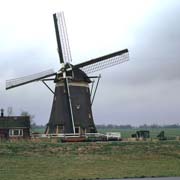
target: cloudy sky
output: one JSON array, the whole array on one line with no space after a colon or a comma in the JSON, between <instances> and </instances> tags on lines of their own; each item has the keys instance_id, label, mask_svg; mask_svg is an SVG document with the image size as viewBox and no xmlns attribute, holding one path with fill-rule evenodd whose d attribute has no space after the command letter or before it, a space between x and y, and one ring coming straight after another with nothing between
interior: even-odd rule
<instances>
[{"instance_id":1,"label":"cloudy sky","mask_svg":"<svg viewBox=\"0 0 180 180\"><path fill-rule=\"evenodd\" d=\"M73 60L73 64L79 63L100 56L116 51L128 48L130 56L130 61L97 73L101 73L102 76L93 106L94 118L96 124L129 124L133 125L148 124L167 124L180 123L180 100L179 96L180 88L180 27L179 23L180 15L180 1L176 0L88 0L56 0L27 0L1 1L0 12L0 106L6 110L10 105L13 109L14 115L18 115L23 111L27 111L31 114L36 115L34 121L38 124L46 124L48 121L53 97L50 91L40 82L33 83L6 91L5 88L5 80L40 72L50 68L57 70L60 68L58 56L52 14L64 10ZM50 84L53 89L54 85Z\"/></svg>"}]
</instances>

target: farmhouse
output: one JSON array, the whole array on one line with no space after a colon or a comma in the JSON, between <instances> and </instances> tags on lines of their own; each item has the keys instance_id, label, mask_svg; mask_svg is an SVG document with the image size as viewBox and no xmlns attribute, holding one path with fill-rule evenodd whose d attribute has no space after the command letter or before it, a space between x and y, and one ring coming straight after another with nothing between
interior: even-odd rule
<instances>
[{"instance_id":1,"label":"farmhouse","mask_svg":"<svg viewBox=\"0 0 180 180\"><path fill-rule=\"evenodd\" d=\"M15 138L19 139L28 138L30 137L30 117L28 116L4 116L3 110L1 108L0 125L0 139L3 138L8 139Z\"/></svg>"}]
</instances>

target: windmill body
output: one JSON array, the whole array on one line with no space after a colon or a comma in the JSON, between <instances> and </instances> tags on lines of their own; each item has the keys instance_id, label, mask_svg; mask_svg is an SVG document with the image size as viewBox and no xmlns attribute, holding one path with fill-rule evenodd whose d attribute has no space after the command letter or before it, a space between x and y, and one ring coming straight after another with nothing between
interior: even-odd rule
<instances>
[{"instance_id":1,"label":"windmill body","mask_svg":"<svg viewBox=\"0 0 180 180\"><path fill-rule=\"evenodd\" d=\"M90 133L95 133L97 132L95 126L92 113L91 106L90 92L89 83L91 83L91 81L85 73L79 69L76 70L72 72L69 76L69 87L70 95L72 106L73 117L75 129L75 133L81 133L79 134ZM49 122L47 125L46 131L45 133L47 134L72 133L73 129L71 115L69 112L69 107L67 97L67 92L64 84L64 80L62 76L57 76L55 80L56 85L55 87L55 91L54 95L52 108Z\"/></svg>"},{"instance_id":2,"label":"windmill body","mask_svg":"<svg viewBox=\"0 0 180 180\"><path fill-rule=\"evenodd\" d=\"M126 49L93 59L80 63L81 64L72 65L71 61L71 57L68 38L67 33L65 21L63 12L57 14L53 14L58 50L59 57L61 68L58 72L54 72L52 69L31 75L9 80L6 81L6 89L10 89L36 81L40 81L44 83L53 94L53 100L51 112L49 120L45 133L48 134L67 134L71 133L75 134L96 133L97 131L94 122L92 112L92 103L94 95L92 99L92 87L91 92L89 87L92 82L91 79L95 77L88 75L90 74L112 66L117 65L129 60L128 50ZM54 81L55 85L55 90L53 90L48 86L47 81ZM97 85L94 91L96 92Z\"/></svg>"}]
</instances>

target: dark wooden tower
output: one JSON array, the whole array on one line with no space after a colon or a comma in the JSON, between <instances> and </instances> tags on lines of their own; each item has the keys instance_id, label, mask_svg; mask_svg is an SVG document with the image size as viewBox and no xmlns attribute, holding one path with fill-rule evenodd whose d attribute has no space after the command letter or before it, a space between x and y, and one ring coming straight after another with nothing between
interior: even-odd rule
<instances>
[{"instance_id":1,"label":"dark wooden tower","mask_svg":"<svg viewBox=\"0 0 180 180\"><path fill-rule=\"evenodd\" d=\"M72 133L72 132L84 134L85 133L95 133L96 129L94 124L92 112L91 107L90 91L89 87L89 83L91 83L91 81L85 73L79 69L73 71L73 75L71 74L68 76L72 78L68 80L68 86L70 94L71 107L68 103L69 101L68 96L65 94L68 94L68 90L65 86L64 81L62 75L57 75L55 79L56 87L55 86L55 91L51 113L49 122L47 125L46 133Z\"/></svg>"},{"instance_id":2,"label":"dark wooden tower","mask_svg":"<svg viewBox=\"0 0 180 180\"><path fill-rule=\"evenodd\" d=\"M71 56L65 21L63 12L53 15L54 22L57 42L58 47L58 51L61 68L57 73L51 70L44 71L40 73L27 76L20 78L13 79L6 81L6 89L12 88L36 81L42 81L54 95L52 107L50 117L45 133L48 134L59 134L78 133L82 134L87 133L96 133L97 131L94 122L91 108L94 97L92 94L92 89L90 90L89 86L92 82L92 78L97 78L97 76L88 76L88 74L93 73L98 71L124 62L129 59L128 54L128 50L126 49L116 52L81 63L80 64L72 65L71 60ZM55 84L55 89L54 91L50 88L46 82L53 80ZM96 93L96 87L95 90Z\"/></svg>"}]
</instances>

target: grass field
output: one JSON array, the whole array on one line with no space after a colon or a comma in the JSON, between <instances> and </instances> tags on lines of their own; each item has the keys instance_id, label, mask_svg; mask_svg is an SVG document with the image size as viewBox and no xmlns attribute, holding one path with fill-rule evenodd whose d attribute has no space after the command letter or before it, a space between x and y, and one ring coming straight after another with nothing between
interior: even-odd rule
<instances>
[{"instance_id":1,"label":"grass field","mask_svg":"<svg viewBox=\"0 0 180 180\"><path fill-rule=\"evenodd\" d=\"M154 142L115 142L93 143L81 143L69 144L46 142L32 143L34 142L0 142L0 180L22 180L26 179L31 180L40 180L77 179L113 178L155 176L180 176L180 141L158 141Z\"/></svg>"},{"instance_id":2,"label":"grass field","mask_svg":"<svg viewBox=\"0 0 180 180\"><path fill-rule=\"evenodd\" d=\"M141 129L139 128L135 128L133 129L98 129L98 132L104 133L109 131L110 132L116 131L117 132L121 132L123 138L127 138L131 137L131 134L134 134L136 131L141 130L149 130L150 132L150 137L153 138L157 137L158 134L162 131L166 132L165 133L165 136L169 137L167 138L172 138L178 136L180 136L180 128L145 128Z\"/></svg>"}]
</instances>

